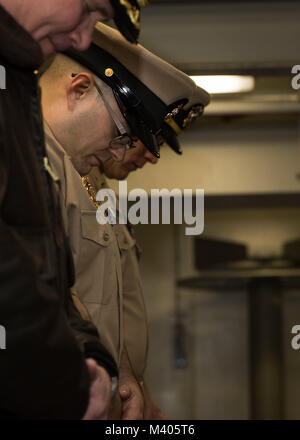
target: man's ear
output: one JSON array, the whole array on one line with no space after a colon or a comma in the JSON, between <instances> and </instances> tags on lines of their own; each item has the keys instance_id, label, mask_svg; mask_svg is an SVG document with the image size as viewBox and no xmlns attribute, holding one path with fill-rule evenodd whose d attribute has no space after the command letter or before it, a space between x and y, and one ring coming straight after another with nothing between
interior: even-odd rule
<instances>
[{"instance_id":1,"label":"man's ear","mask_svg":"<svg viewBox=\"0 0 300 440\"><path fill-rule=\"evenodd\" d=\"M66 87L66 91L68 106L69 110L73 110L78 102L80 100L86 96L94 87L94 79L92 74L85 72L83 72L71 77L69 82Z\"/></svg>"}]
</instances>

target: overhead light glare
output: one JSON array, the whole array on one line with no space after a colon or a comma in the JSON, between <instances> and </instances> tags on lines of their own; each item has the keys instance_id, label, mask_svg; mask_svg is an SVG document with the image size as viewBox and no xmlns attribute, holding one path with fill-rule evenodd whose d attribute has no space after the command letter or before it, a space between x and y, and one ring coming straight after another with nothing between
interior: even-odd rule
<instances>
[{"instance_id":1,"label":"overhead light glare","mask_svg":"<svg viewBox=\"0 0 300 440\"><path fill-rule=\"evenodd\" d=\"M255 81L254 77L250 76L226 75L199 75L195 76L190 76L196 84L212 94L240 93L250 92L254 89L255 85Z\"/></svg>"}]
</instances>

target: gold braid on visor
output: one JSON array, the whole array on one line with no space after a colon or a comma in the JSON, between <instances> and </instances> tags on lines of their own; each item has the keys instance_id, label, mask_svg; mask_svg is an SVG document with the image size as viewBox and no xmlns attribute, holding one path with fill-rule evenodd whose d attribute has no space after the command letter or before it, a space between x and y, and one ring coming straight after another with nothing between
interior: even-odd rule
<instances>
[{"instance_id":1,"label":"gold braid on visor","mask_svg":"<svg viewBox=\"0 0 300 440\"><path fill-rule=\"evenodd\" d=\"M133 6L129 1L125 0L120 0L120 4L126 8L128 17L129 17L132 24L137 28L135 29L140 29L140 10ZM138 5L141 9L147 6L148 4L148 0L137 0Z\"/></svg>"}]
</instances>

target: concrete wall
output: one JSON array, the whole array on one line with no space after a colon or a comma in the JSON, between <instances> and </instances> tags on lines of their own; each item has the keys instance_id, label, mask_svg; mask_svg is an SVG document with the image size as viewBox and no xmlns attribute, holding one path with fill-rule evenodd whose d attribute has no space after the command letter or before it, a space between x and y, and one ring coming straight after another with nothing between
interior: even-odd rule
<instances>
[{"instance_id":1,"label":"concrete wall","mask_svg":"<svg viewBox=\"0 0 300 440\"><path fill-rule=\"evenodd\" d=\"M173 343L175 291L175 278L195 275L193 259L193 238L185 237L183 229L179 229L181 253L179 271L174 267L174 226L137 226L137 238L144 251L141 267L150 322L150 347L147 379L154 398L170 418L187 419L247 419L250 415L247 297L245 291L229 291L217 292L181 290L181 305L186 332L188 367L179 371L174 368ZM187 70L196 70L210 65L269 66L300 64L300 3L284 1L273 3L261 1L252 4L216 5L201 5L153 6L143 11L142 43L159 55ZM161 161L155 167L148 165L142 170L134 173L128 180L129 189L142 188L150 192L152 188L204 189L207 195L299 193L300 183L296 175L300 172L299 132L297 124L265 126L261 123L253 126L224 124L209 127L201 124L181 138L185 155L178 157L169 149L163 148ZM205 212L205 236L240 241L248 244L250 256L279 256L283 242L300 236L300 209L280 209L216 211ZM300 292L290 291L284 295L284 327L283 331L285 370L285 418L300 418L299 353L290 349L290 328L300 322Z\"/></svg>"},{"instance_id":2,"label":"concrete wall","mask_svg":"<svg viewBox=\"0 0 300 440\"><path fill-rule=\"evenodd\" d=\"M300 169L300 143L298 139L298 130L296 125L266 128L261 126L243 127L232 127L230 124L213 128L202 127L185 133L181 138L184 153L181 157L177 155L169 148L163 147L159 163L154 166L147 165L143 170L139 170L132 174L128 180L128 189L142 188L150 192L152 188L185 189L204 189L207 195L251 194L287 192L300 192L300 181L296 176Z\"/></svg>"}]
</instances>

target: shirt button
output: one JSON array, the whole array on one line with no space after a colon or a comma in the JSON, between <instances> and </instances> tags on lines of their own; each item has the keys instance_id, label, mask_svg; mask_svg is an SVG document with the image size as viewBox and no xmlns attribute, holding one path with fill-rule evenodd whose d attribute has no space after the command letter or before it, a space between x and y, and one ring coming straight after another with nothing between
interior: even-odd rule
<instances>
[{"instance_id":1,"label":"shirt button","mask_svg":"<svg viewBox=\"0 0 300 440\"><path fill-rule=\"evenodd\" d=\"M103 236L104 241L108 241L110 237L108 233L104 233Z\"/></svg>"}]
</instances>

